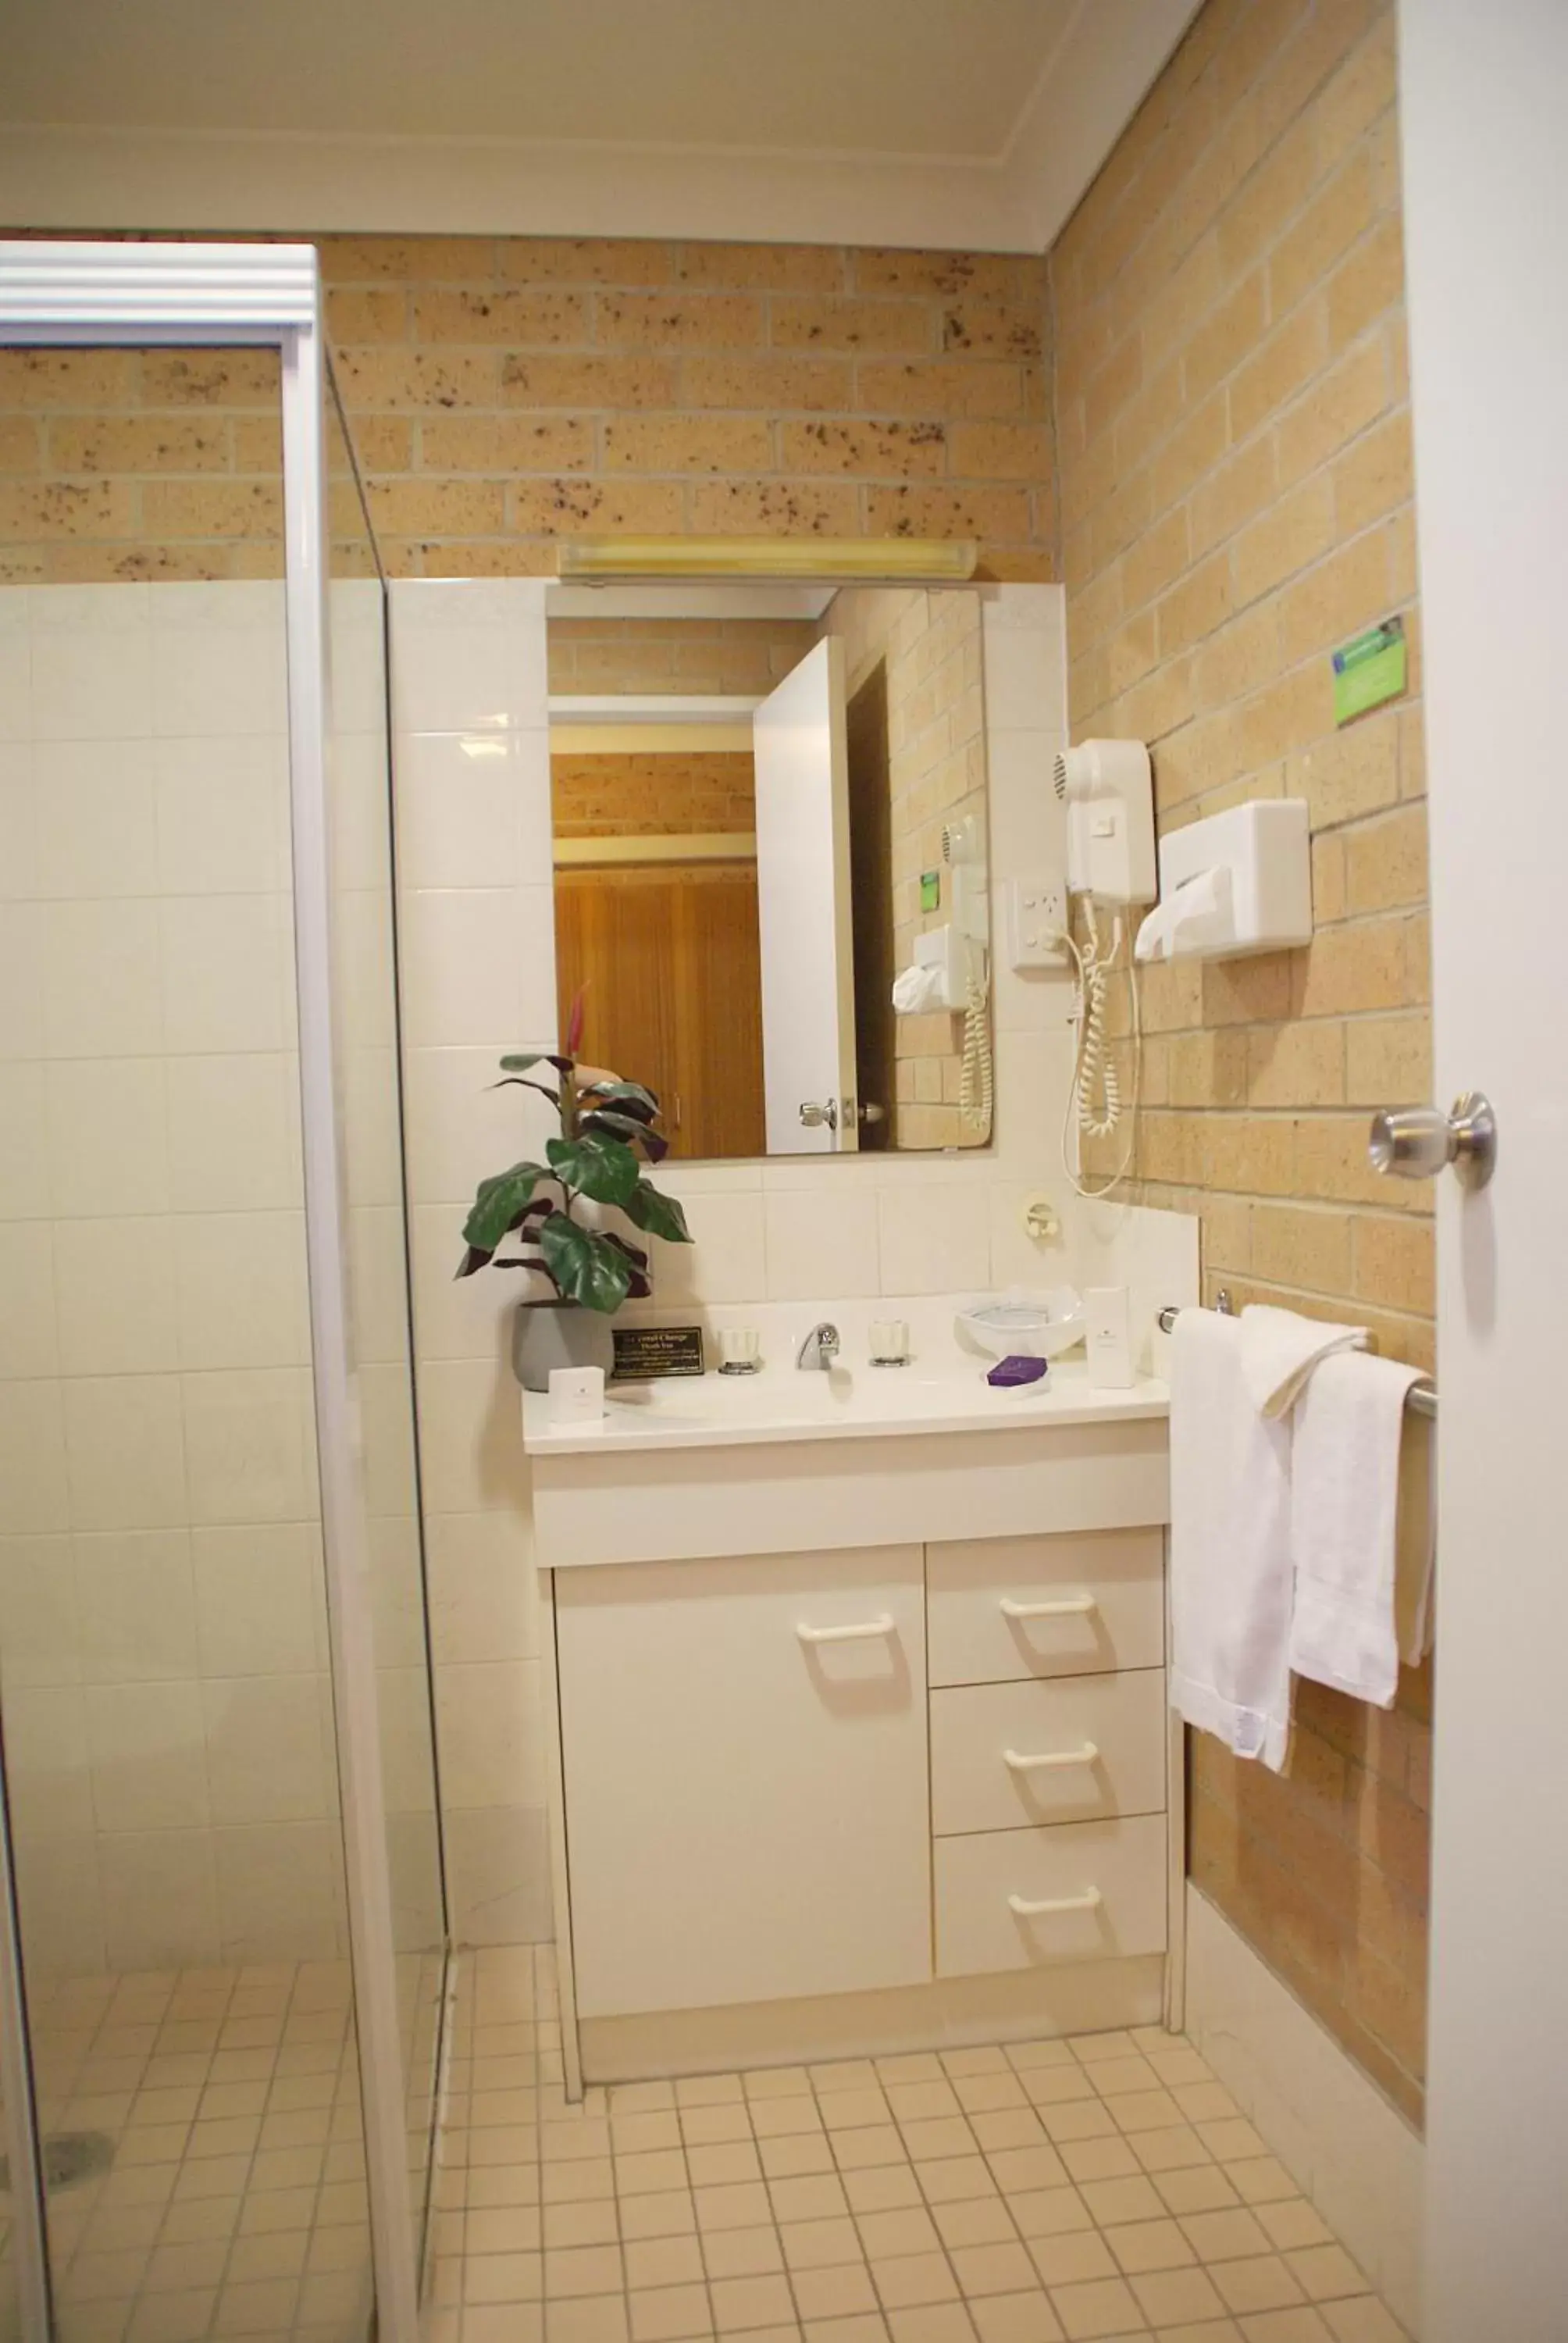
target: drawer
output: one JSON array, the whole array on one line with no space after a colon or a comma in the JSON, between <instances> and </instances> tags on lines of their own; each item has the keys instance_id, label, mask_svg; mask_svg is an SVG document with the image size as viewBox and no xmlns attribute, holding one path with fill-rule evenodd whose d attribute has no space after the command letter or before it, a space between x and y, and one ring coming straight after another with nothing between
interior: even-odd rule
<instances>
[{"instance_id":1,"label":"drawer","mask_svg":"<svg viewBox=\"0 0 1568 2343\"><path fill-rule=\"evenodd\" d=\"M1163 1952L1167 1938L1166 1821L1161 1815L948 1837L936 1844L934 1878L938 1976L950 1977L1033 1967L1050 1964Z\"/></svg>"},{"instance_id":2,"label":"drawer","mask_svg":"<svg viewBox=\"0 0 1568 2343\"><path fill-rule=\"evenodd\" d=\"M1161 1811L1166 1805L1166 1715L1164 1671L1154 1668L1099 1676L937 1689L930 1695L933 1830L940 1836Z\"/></svg>"},{"instance_id":3,"label":"drawer","mask_svg":"<svg viewBox=\"0 0 1568 2343\"><path fill-rule=\"evenodd\" d=\"M931 1685L969 1684L1161 1666L1164 1656L1163 1533L1157 1527L933 1544L927 1548L929 1662Z\"/></svg>"}]
</instances>

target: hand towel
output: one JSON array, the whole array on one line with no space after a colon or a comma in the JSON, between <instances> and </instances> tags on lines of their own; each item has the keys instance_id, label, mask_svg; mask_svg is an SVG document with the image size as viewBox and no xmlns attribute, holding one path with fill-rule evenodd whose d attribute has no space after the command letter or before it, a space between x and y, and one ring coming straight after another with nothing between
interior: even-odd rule
<instances>
[{"instance_id":1,"label":"hand towel","mask_svg":"<svg viewBox=\"0 0 1568 2343\"><path fill-rule=\"evenodd\" d=\"M1187 1721L1215 1735L1238 1755L1282 1770L1290 1731L1289 1645L1292 1604L1290 1532L1291 1427L1261 1415L1242 1375L1242 1322L1198 1308L1180 1312L1173 1331L1171 1377L1171 1598L1172 1627L1171 1704Z\"/></svg>"},{"instance_id":2,"label":"hand towel","mask_svg":"<svg viewBox=\"0 0 1568 2343\"><path fill-rule=\"evenodd\" d=\"M1418 1666L1432 1647L1436 1513L1434 1478L1436 1423L1406 1409L1401 1451L1395 1563L1395 1613L1400 1658L1405 1666Z\"/></svg>"},{"instance_id":3,"label":"hand towel","mask_svg":"<svg viewBox=\"0 0 1568 2343\"><path fill-rule=\"evenodd\" d=\"M1268 1418L1287 1416L1319 1362L1339 1352L1367 1345L1367 1329L1309 1319L1295 1312L1263 1305L1248 1305L1241 1313L1243 1377L1255 1406Z\"/></svg>"},{"instance_id":4,"label":"hand towel","mask_svg":"<svg viewBox=\"0 0 1568 2343\"><path fill-rule=\"evenodd\" d=\"M1324 1359L1316 1368L1296 1411L1291 1513L1291 1548L1295 1574L1295 1602L1288 1658L1294 1672L1383 1708L1392 1705L1397 1687L1399 1652L1395 1614L1396 1519L1405 1399L1421 1369L1382 1358L1347 1353Z\"/></svg>"}]
</instances>

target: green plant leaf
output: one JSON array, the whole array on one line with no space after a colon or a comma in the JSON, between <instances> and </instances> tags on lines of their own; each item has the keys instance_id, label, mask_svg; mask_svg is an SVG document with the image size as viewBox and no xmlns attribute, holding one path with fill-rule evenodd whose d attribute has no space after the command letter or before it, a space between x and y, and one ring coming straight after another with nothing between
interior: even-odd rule
<instances>
[{"instance_id":1,"label":"green plant leaf","mask_svg":"<svg viewBox=\"0 0 1568 2343\"><path fill-rule=\"evenodd\" d=\"M481 1182L462 1232L468 1247L488 1253L492 1252L532 1198L538 1182L550 1176L545 1166L533 1162L519 1162L506 1172Z\"/></svg>"},{"instance_id":2,"label":"green plant leaf","mask_svg":"<svg viewBox=\"0 0 1568 2343\"><path fill-rule=\"evenodd\" d=\"M563 1213L554 1213L542 1224L538 1239L546 1266L563 1298L608 1315L625 1302L633 1279L633 1263L603 1236L578 1226Z\"/></svg>"},{"instance_id":3,"label":"green plant leaf","mask_svg":"<svg viewBox=\"0 0 1568 2343\"><path fill-rule=\"evenodd\" d=\"M588 1085L585 1095L614 1104L640 1120L658 1116L660 1111L658 1098L644 1086L633 1081L617 1081Z\"/></svg>"},{"instance_id":4,"label":"green plant leaf","mask_svg":"<svg viewBox=\"0 0 1568 2343\"><path fill-rule=\"evenodd\" d=\"M688 1243L692 1242L683 1209L678 1201L666 1195L644 1180L640 1181L623 1208L635 1225L653 1235L670 1242Z\"/></svg>"},{"instance_id":5,"label":"green plant leaf","mask_svg":"<svg viewBox=\"0 0 1568 2343\"><path fill-rule=\"evenodd\" d=\"M498 1082L489 1086L492 1090L502 1087L526 1087L547 1098L552 1105L558 1109L560 1105L560 1093L547 1083L536 1081L522 1076L504 1076Z\"/></svg>"},{"instance_id":6,"label":"green plant leaf","mask_svg":"<svg viewBox=\"0 0 1568 2343\"><path fill-rule=\"evenodd\" d=\"M668 1152L668 1143L659 1133L630 1116L606 1109L596 1109L582 1115L578 1124L579 1132L592 1132L624 1142L629 1147L643 1149L649 1160L658 1161Z\"/></svg>"},{"instance_id":7,"label":"green plant leaf","mask_svg":"<svg viewBox=\"0 0 1568 2343\"><path fill-rule=\"evenodd\" d=\"M637 1160L629 1148L616 1139L592 1133L571 1139L549 1139L545 1150L553 1172L568 1186L593 1201L623 1207L640 1178Z\"/></svg>"},{"instance_id":8,"label":"green plant leaf","mask_svg":"<svg viewBox=\"0 0 1568 2343\"><path fill-rule=\"evenodd\" d=\"M498 1062L502 1071L508 1073L525 1073L541 1063L552 1065L563 1076L570 1072L574 1062L571 1058L546 1052L504 1054Z\"/></svg>"}]
</instances>

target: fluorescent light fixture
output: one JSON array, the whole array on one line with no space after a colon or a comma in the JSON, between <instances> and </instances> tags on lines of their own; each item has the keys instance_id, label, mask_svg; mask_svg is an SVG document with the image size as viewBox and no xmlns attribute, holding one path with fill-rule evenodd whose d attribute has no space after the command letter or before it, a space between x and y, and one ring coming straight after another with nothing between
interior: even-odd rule
<instances>
[{"instance_id":1,"label":"fluorescent light fixture","mask_svg":"<svg viewBox=\"0 0 1568 2343\"><path fill-rule=\"evenodd\" d=\"M598 580L746 577L872 581L955 583L972 578L979 553L975 540L903 538L831 538L701 536L628 537L580 537L558 539L558 573L562 579Z\"/></svg>"}]
</instances>

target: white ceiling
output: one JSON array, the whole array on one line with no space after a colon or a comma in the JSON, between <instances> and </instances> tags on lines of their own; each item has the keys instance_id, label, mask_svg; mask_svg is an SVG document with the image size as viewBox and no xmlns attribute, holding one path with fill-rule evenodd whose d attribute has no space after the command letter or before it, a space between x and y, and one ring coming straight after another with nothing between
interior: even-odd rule
<instances>
[{"instance_id":1,"label":"white ceiling","mask_svg":"<svg viewBox=\"0 0 1568 2343\"><path fill-rule=\"evenodd\" d=\"M1040 249L1060 224L1194 11L1197 0L5 0L0 135L0 216L29 226L414 228L746 236Z\"/></svg>"}]
</instances>

